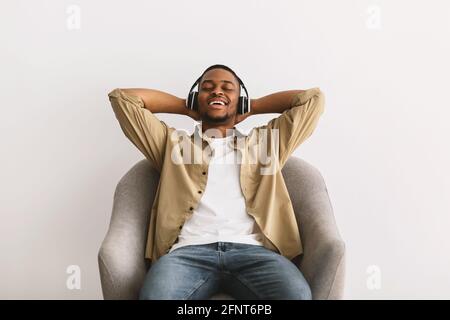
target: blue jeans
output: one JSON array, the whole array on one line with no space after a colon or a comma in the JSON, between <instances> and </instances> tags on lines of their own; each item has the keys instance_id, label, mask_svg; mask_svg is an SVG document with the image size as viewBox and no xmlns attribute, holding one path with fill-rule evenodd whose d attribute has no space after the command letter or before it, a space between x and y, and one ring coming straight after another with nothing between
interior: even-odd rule
<instances>
[{"instance_id":1,"label":"blue jeans","mask_svg":"<svg viewBox=\"0 0 450 320\"><path fill-rule=\"evenodd\" d=\"M302 273L295 264L285 257L262 246L227 242L218 242L204 245L191 245L178 248L160 258L152 265L147 274L140 292L139 299L144 300L161 300L208 299L217 292L223 292L227 293L236 299L284 299L308 300L312 298L310 288Z\"/></svg>"}]
</instances>

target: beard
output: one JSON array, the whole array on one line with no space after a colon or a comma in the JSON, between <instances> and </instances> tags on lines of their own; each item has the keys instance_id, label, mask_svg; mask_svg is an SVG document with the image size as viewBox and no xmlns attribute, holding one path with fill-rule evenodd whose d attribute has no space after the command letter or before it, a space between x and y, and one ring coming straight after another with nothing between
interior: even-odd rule
<instances>
[{"instance_id":1,"label":"beard","mask_svg":"<svg viewBox=\"0 0 450 320\"><path fill-rule=\"evenodd\" d=\"M227 121L230 117L228 114L226 114L222 116L215 117L211 117L208 113L205 113L202 120L209 123L222 123Z\"/></svg>"}]
</instances>

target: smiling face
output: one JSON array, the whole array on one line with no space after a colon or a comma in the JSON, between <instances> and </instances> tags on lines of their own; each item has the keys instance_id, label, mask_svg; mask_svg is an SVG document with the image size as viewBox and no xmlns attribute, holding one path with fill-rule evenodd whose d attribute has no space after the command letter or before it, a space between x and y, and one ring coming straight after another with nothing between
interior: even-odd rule
<instances>
[{"instance_id":1,"label":"smiling face","mask_svg":"<svg viewBox=\"0 0 450 320\"><path fill-rule=\"evenodd\" d=\"M198 103L198 108L202 121L212 125L230 125L231 127L234 125L237 109L237 104L239 99L240 89L239 83L233 74L226 70L218 68L219 69L211 69L204 74L199 84Z\"/></svg>"}]
</instances>

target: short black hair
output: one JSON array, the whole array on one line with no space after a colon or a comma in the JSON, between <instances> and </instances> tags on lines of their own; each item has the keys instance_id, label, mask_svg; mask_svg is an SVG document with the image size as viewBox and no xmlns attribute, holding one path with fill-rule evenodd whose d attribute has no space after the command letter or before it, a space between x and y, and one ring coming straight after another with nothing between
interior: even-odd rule
<instances>
[{"instance_id":1,"label":"short black hair","mask_svg":"<svg viewBox=\"0 0 450 320\"><path fill-rule=\"evenodd\" d=\"M216 64L207 68L202 74L199 79L198 85L200 85L202 81L204 74L208 71L214 69L223 69L228 71L232 73L238 83L239 91L240 94L241 82L241 80L240 79L232 69L225 65L220 64Z\"/></svg>"}]
</instances>

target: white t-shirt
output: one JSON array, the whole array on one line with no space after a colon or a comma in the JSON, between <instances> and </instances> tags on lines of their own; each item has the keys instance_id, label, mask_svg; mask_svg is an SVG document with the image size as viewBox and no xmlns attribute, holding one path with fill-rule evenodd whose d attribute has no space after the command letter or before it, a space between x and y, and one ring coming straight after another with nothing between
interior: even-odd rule
<instances>
[{"instance_id":1,"label":"white t-shirt","mask_svg":"<svg viewBox=\"0 0 450 320\"><path fill-rule=\"evenodd\" d=\"M171 248L169 252L186 245L195 245L212 243L217 242L233 242L259 245L263 246L262 239L262 233L254 219L246 210L245 199L242 193L240 183L240 153L227 144L233 139L233 134L223 138L214 138L210 145L213 150L213 154L209 164L207 184L197 209L193 211L191 218L186 221L183 226L179 235L178 240Z\"/></svg>"}]
</instances>

